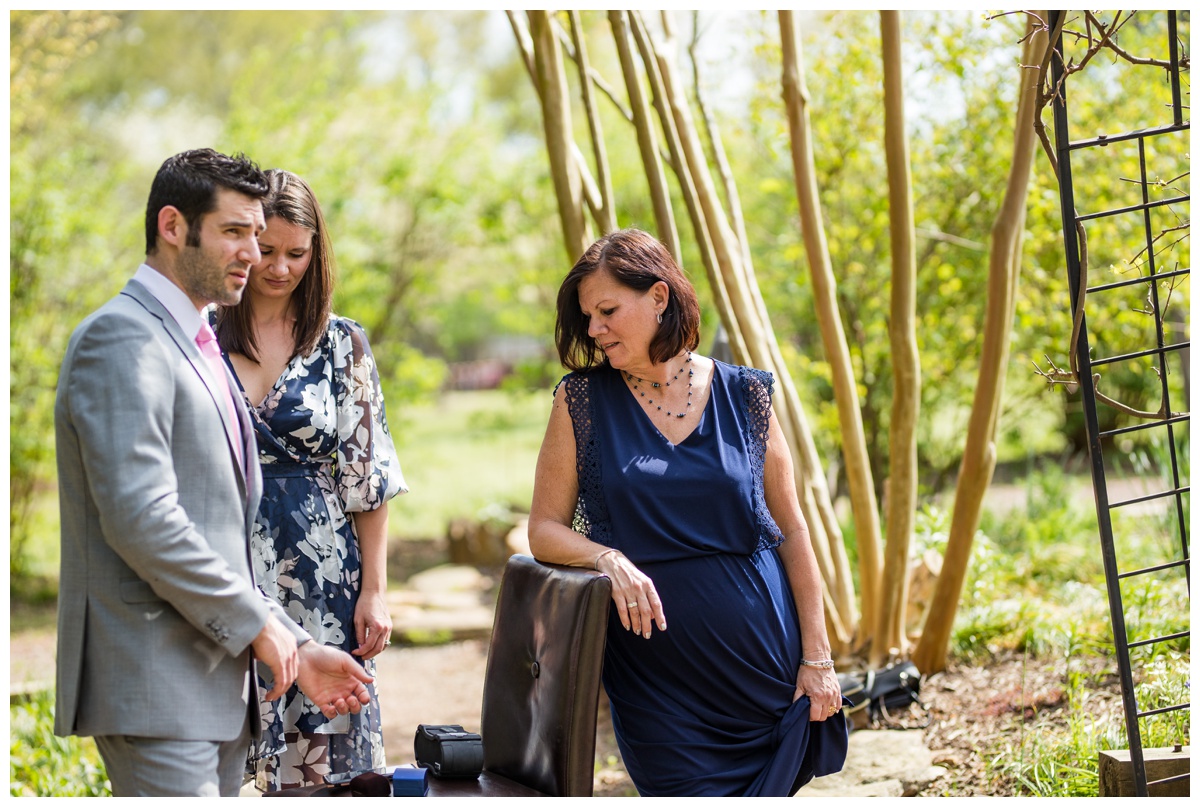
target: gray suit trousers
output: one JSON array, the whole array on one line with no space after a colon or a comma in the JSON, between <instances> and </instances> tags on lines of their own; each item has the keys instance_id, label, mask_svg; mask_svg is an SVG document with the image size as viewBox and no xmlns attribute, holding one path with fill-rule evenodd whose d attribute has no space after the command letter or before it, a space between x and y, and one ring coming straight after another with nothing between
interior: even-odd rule
<instances>
[{"instance_id":1,"label":"gray suit trousers","mask_svg":"<svg viewBox=\"0 0 1200 807\"><path fill-rule=\"evenodd\" d=\"M100 735L95 738L110 780L114 797L139 796L182 796L187 797L238 796L245 777L246 754L251 740L248 720L240 736L231 741L223 742L198 740L191 741L136 737L124 735Z\"/></svg>"}]
</instances>

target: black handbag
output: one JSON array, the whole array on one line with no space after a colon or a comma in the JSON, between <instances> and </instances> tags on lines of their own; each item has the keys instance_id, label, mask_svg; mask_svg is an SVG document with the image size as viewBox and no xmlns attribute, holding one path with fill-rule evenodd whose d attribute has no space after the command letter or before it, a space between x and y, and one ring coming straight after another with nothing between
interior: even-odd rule
<instances>
[{"instance_id":1,"label":"black handbag","mask_svg":"<svg viewBox=\"0 0 1200 807\"><path fill-rule=\"evenodd\" d=\"M414 742L414 749L417 765L428 768L435 777L446 779L473 779L479 776L483 768L483 749L481 735L463 730L461 725L430 725L420 724L417 729Z\"/></svg>"},{"instance_id":2,"label":"black handbag","mask_svg":"<svg viewBox=\"0 0 1200 807\"><path fill-rule=\"evenodd\" d=\"M921 674L912 662L904 661L881 670L842 674L838 676L843 695L853 704L845 710L859 728L866 723L883 722L893 726L899 726L896 716L912 704L918 704L925 712L925 722L917 727L927 727L931 718L928 708L920 699Z\"/></svg>"}]
</instances>

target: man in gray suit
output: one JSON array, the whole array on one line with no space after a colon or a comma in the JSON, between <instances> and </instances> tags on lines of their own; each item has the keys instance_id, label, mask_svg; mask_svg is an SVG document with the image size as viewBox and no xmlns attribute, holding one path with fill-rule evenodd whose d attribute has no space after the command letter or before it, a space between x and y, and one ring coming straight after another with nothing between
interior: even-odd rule
<instances>
[{"instance_id":1,"label":"man in gray suit","mask_svg":"<svg viewBox=\"0 0 1200 807\"><path fill-rule=\"evenodd\" d=\"M267 193L267 180L254 163L203 148L167 159L153 181L146 213L147 258L123 291L82 322L71 337L60 373L55 410L62 549L58 625L56 734L95 736L116 795L238 795L248 747L260 729L254 662L268 667L275 687L267 698L277 698L295 681L328 717L360 710L369 699L364 683L372 680L352 656L315 642L254 584L247 541L262 491L251 424L233 379L220 360L201 310L210 303L233 304L240 300L251 265L260 259L257 236L265 227L260 201Z\"/></svg>"}]
</instances>

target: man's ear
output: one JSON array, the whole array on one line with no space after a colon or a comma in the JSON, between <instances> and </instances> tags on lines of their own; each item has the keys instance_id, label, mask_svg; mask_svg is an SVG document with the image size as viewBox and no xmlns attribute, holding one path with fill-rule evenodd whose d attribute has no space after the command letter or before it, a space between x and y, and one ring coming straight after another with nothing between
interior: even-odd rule
<instances>
[{"instance_id":1,"label":"man's ear","mask_svg":"<svg viewBox=\"0 0 1200 807\"><path fill-rule=\"evenodd\" d=\"M158 236L160 240L177 248L182 248L186 243L188 228L186 219L179 209L170 205L166 205L159 210L157 223L158 229Z\"/></svg>"}]
</instances>

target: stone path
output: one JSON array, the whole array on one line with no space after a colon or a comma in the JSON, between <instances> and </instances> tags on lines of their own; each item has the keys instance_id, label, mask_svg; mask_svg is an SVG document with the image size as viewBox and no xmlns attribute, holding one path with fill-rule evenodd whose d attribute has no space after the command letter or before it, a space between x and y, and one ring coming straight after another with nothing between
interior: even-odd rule
<instances>
[{"instance_id":1,"label":"stone path","mask_svg":"<svg viewBox=\"0 0 1200 807\"><path fill-rule=\"evenodd\" d=\"M885 797L918 796L927 785L944 774L946 770L932 764L932 754L925 744L924 732L918 730L885 729L853 731L850 736L846 765L840 773L814 779L797 794L797 798L854 797Z\"/></svg>"}]
</instances>

